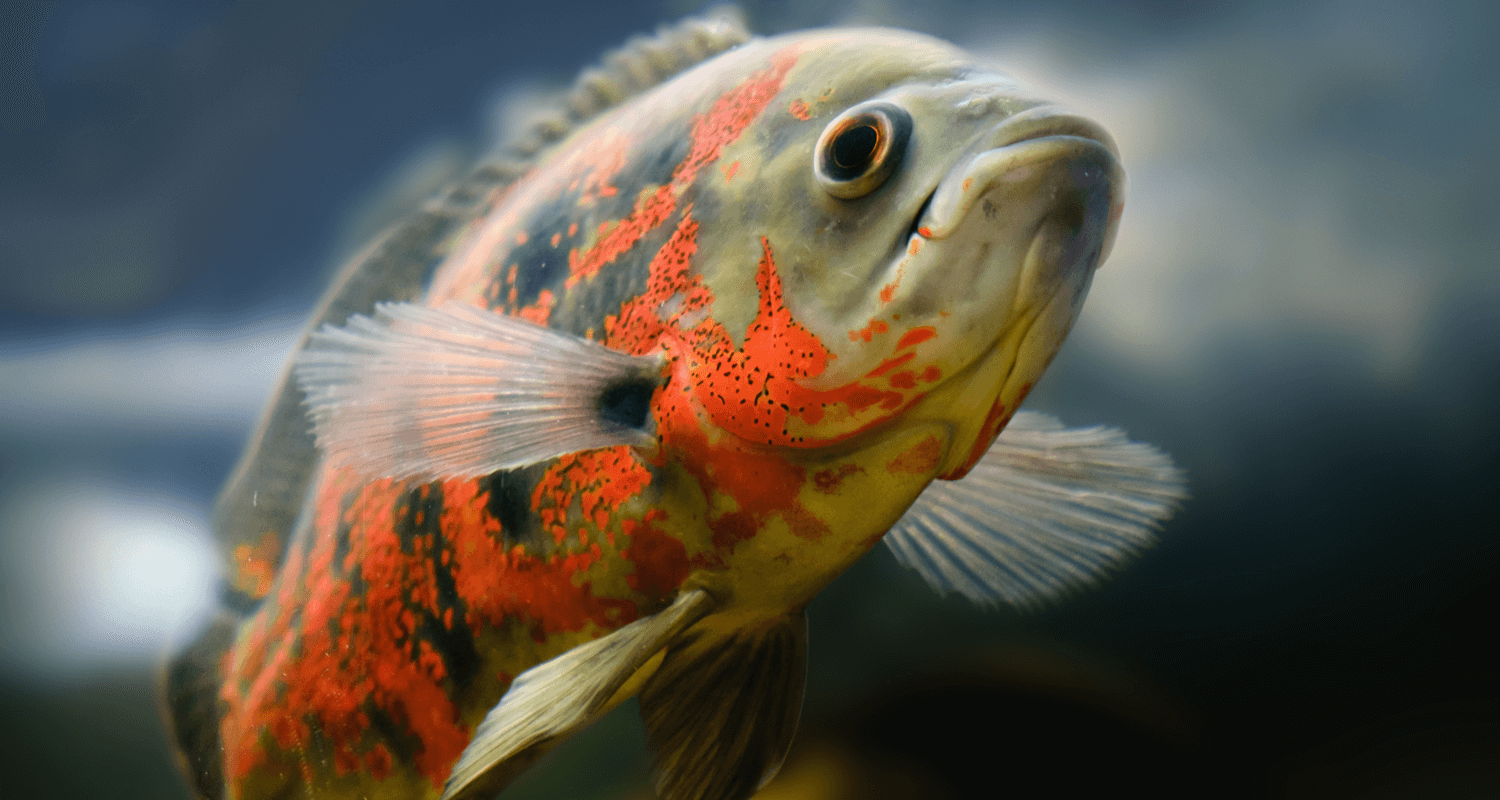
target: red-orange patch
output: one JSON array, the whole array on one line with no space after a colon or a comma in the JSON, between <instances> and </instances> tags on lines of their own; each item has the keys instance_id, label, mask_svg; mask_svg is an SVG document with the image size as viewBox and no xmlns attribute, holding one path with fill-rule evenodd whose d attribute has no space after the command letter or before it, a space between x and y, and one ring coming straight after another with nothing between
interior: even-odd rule
<instances>
[{"instance_id":1,"label":"red-orange patch","mask_svg":"<svg viewBox=\"0 0 1500 800\"><path fill-rule=\"evenodd\" d=\"M837 469L831 468L816 472L813 477L815 490L825 494L833 494L837 492L844 479L850 475L864 472L863 468L856 464L847 463L839 465Z\"/></svg>"},{"instance_id":2,"label":"red-orange patch","mask_svg":"<svg viewBox=\"0 0 1500 800\"><path fill-rule=\"evenodd\" d=\"M281 540L274 531L266 531L254 546L243 544L236 546L231 557L233 569L232 582L235 589L254 599L263 598L269 593L274 580L281 553Z\"/></svg>"},{"instance_id":3,"label":"red-orange patch","mask_svg":"<svg viewBox=\"0 0 1500 800\"><path fill-rule=\"evenodd\" d=\"M878 377L901 365L909 361L915 357L915 353L910 352L886 359L875 369L867 373L867 377Z\"/></svg>"},{"instance_id":4,"label":"red-orange patch","mask_svg":"<svg viewBox=\"0 0 1500 800\"><path fill-rule=\"evenodd\" d=\"M935 436L928 436L916 445L898 456L886 465L887 471L893 474L907 474L920 475L935 469L940 462L942 455L942 445Z\"/></svg>"},{"instance_id":5,"label":"red-orange patch","mask_svg":"<svg viewBox=\"0 0 1500 800\"><path fill-rule=\"evenodd\" d=\"M920 326L910 330L901 337L898 341L896 350L899 350L914 346L937 336L935 327L929 326Z\"/></svg>"},{"instance_id":6,"label":"red-orange patch","mask_svg":"<svg viewBox=\"0 0 1500 800\"><path fill-rule=\"evenodd\" d=\"M873 319L863 328L857 331L850 330L849 335L850 341L856 341L862 339L866 342L870 342L875 334L884 333L888 331L888 324L878 319Z\"/></svg>"}]
</instances>

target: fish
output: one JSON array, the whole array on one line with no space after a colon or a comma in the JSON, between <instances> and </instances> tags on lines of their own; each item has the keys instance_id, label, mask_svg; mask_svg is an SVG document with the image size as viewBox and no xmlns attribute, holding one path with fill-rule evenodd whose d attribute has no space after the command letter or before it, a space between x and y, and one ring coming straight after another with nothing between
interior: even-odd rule
<instances>
[{"instance_id":1,"label":"fish","mask_svg":"<svg viewBox=\"0 0 1500 800\"><path fill-rule=\"evenodd\" d=\"M1095 582L1149 544L1185 496L1185 478L1167 455L1110 427L1070 429L1043 413L1017 410L1070 331L1122 217L1125 178L1116 146L1104 129L944 41L893 29L827 29L756 38L733 15L693 18L631 42L582 74L565 100L518 141L386 232L346 265L324 297L214 511L227 576L217 617L166 666L164 688L174 738L189 782L203 798L470 798L494 796L549 749L631 697L638 697L660 798L746 798L777 773L795 735L805 691L808 605L820 590L881 542L936 590L984 604L1035 605Z\"/></svg>"}]
</instances>

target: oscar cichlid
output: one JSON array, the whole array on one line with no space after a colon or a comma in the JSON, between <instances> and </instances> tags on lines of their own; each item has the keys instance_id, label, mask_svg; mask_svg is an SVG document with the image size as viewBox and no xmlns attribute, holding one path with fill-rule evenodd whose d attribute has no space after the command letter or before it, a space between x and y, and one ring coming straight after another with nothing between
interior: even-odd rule
<instances>
[{"instance_id":1,"label":"oscar cichlid","mask_svg":"<svg viewBox=\"0 0 1500 800\"><path fill-rule=\"evenodd\" d=\"M1182 478L1165 456L1110 429L1071 430L1018 407L1059 348L1111 243L1123 203L1124 174L1108 134L946 43L896 30L822 30L752 40L732 18L691 20L631 44L581 76L565 106L512 151L525 160L492 160L373 243L335 280L215 512L229 580L218 621L168 666L167 694L177 742L196 790L209 799L490 797L550 746L638 694L662 798L745 798L776 773L798 726L806 661L805 607L820 590L882 539L935 588L983 602L1030 603L1091 580L1145 544L1182 496Z\"/></svg>"}]
</instances>

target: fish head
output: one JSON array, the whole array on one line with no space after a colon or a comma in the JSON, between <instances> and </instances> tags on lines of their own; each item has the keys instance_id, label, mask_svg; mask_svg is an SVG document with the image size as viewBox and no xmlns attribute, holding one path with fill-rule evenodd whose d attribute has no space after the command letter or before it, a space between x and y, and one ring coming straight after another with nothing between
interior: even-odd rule
<instances>
[{"instance_id":1,"label":"fish head","mask_svg":"<svg viewBox=\"0 0 1500 800\"><path fill-rule=\"evenodd\" d=\"M672 346L674 373L654 407L666 449L672 449L732 507L763 521L773 509L742 498L778 470L764 464L779 460L797 470L779 510L794 539L817 540L819 531L839 530L850 552L864 552L935 477L959 478L983 455L1055 354L1075 320L1095 270L1108 254L1123 204L1124 175L1112 140L1099 126L1036 95L1012 78L935 39L896 30L821 31L755 42L724 58L785 64L783 79L753 124L718 153L718 170L706 170L685 196L697 220L693 269L713 300L693 315L681 316L676 295L661 310L691 346Z\"/></svg>"}]
</instances>

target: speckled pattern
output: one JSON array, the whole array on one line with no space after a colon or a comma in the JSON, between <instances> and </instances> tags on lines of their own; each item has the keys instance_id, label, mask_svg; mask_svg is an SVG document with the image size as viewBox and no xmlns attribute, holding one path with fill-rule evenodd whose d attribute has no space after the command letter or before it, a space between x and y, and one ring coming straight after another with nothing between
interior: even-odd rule
<instances>
[{"instance_id":1,"label":"speckled pattern","mask_svg":"<svg viewBox=\"0 0 1500 800\"><path fill-rule=\"evenodd\" d=\"M435 797L478 722L520 671L666 606L691 574L713 574L739 611L768 618L798 608L874 543L956 451L986 448L1019 400L987 373L954 406L962 426L914 411L934 389L987 352L996 335L958 327L966 287L949 285L918 257L936 244L913 221L969 140L995 118L954 113L945 86L969 74L958 52L929 39L867 32L759 40L687 73L581 129L517 182L483 200L489 210L453 237L424 300L434 306L454 298L602 342L625 353L664 353L664 382L650 401L658 442L650 452L623 447L570 454L542 464L474 479L425 483L363 480L348 471L323 470L284 558L273 541L236 551L234 586L261 601L222 660L224 776L230 797ZM852 104L910 82L917 127L905 168L882 189L854 202L828 198L810 174L812 148L825 126Z\"/></svg>"}]
</instances>

